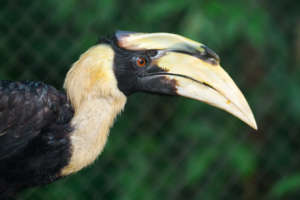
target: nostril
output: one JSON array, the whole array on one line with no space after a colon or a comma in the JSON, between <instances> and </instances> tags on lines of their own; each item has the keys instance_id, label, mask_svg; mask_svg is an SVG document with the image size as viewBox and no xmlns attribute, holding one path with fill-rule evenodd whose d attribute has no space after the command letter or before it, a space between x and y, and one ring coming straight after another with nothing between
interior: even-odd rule
<instances>
[{"instance_id":1,"label":"nostril","mask_svg":"<svg viewBox=\"0 0 300 200\"><path fill-rule=\"evenodd\" d=\"M202 48L204 49L203 56L207 58L206 59L216 63L219 63L220 62L220 58L219 57L214 51L207 47L203 45Z\"/></svg>"}]
</instances>

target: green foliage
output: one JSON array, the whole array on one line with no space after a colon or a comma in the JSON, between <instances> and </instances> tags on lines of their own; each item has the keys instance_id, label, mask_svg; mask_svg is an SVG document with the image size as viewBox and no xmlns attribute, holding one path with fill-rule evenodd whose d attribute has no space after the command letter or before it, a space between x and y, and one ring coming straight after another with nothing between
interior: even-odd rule
<instances>
[{"instance_id":1,"label":"green foliage","mask_svg":"<svg viewBox=\"0 0 300 200\"><path fill-rule=\"evenodd\" d=\"M281 199L284 197L291 196L296 193L297 194L299 194L300 182L300 174L298 173L297 173L287 177L284 177L276 183L274 185L270 193L271 198Z\"/></svg>"},{"instance_id":2,"label":"green foliage","mask_svg":"<svg viewBox=\"0 0 300 200\"><path fill-rule=\"evenodd\" d=\"M188 166L187 171L187 175L186 173L187 178L187 182L191 184L200 179L207 173L208 173L210 168L213 164L217 157L217 153L219 153L214 149L208 149L210 150L202 151L197 151L191 155L189 161L187 165Z\"/></svg>"},{"instance_id":3,"label":"green foliage","mask_svg":"<svg viewBox=\"0 0 300 200\"><path fill-rule=\"evenodd\" d=\"M0 78L17 80L26 79L43 81L61 88L64 77L69 68L82 52L97 42L99 38L111 34L117 29L144 32L172 32L182 34L207 45L219 53L223 65L247 97L256 117L259 130L255 132L228 114L210 106L192 100L143 94L134 95L129 98L126 108L111 131L109 141L103 153L95 164L77 174L44 187L30 190L22 194L21 199L117 199L122 200L149 199L281 199L285 198L298 199L300 161L299 157L300 103L299 58L300 46L299 1L246 1L230 0L226 1L172 0L99 0L95 1L65 0L53 0L35 1L18 0L0 2Z\"/></svg>"},{"instance_id":4,"label":"green foliage","mask_svg":"<svg viewBox=\"0 0 300 200\"><path fill-rule=\"evenodd\" d=\"M251 149L243 144L244 145L239 144L238 145L234 145L233 148L229 149L229 153L228 155L231 159L231 164L234 170L236 170L237 173L240 174L241 178L246 178L254 174L254 173L257 169L257 165L256 163L257 161L255 157L255 152L251 151Z\"/></svg>"}]
</instances>

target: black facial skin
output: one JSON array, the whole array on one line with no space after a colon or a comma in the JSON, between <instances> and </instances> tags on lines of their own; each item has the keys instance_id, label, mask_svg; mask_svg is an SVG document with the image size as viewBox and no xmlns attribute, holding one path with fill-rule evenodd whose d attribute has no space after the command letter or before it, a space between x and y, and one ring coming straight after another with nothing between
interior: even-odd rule
<instances>
[{"instance_id":1,"label":"black facial skin","mask_svg":"<svg viewBox=\"0 0 300 200\"><path fill-rule=\"evenodd\" d=\"M114 60L114 71L116 75L119 89L127 96L135 92L148 92L175 95L176 88L175 87L175 81L169 80L165 76L159 75L154 75L159 73L166 72L165 70L159 67L153 63L154 58L157 54L157 50L137 51L129 51L121 48L117 48ZM145 60L145 65L140 67L136 61L140 58Z\"/></svg>"}]
</instances>

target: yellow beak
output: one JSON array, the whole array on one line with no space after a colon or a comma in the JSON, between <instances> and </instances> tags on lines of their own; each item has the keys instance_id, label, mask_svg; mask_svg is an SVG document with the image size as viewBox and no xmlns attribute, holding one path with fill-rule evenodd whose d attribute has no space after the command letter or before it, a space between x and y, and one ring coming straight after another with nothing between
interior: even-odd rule
<instances>
[{"instance_id":1,"label":"yellow beak","mask_svg":"<svg viewBox=\"0 0 300 200\"><path fill-rule=\"evenodd\" d=\"M176 93L179 95L205 102L211 105L227 111L240 119L253 128L258 129L252 112L245 98L239 89L230 77L219 64L215 65L204 61L196 57L185 54L173 52L168 52L157 60L157 65L167 70L167 77L170 79L176 80Z\"/></svg>"}]
</instances>

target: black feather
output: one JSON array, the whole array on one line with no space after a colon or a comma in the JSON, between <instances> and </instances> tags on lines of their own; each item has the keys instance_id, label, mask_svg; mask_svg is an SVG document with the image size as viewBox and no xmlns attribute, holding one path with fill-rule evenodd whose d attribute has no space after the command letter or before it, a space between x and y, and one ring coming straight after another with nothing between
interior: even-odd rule
<instances>
[{"instance_id":1,"label":"black feather","mask_svg":"<svg viewBox=\"0 0 300 200\"><path fill-rule=\"evenodd\" d=\"M70 123L74 112L72 107L67 98L65 93L58 90L41 82L30 82L26 81L22 82L0 81L0 199L4 199L18 191L30 186L45 184L49 183L59 178L59 173L62 168L68 164L71 154L70 134L72 130Z\"/></svg>"}]
</instances>

